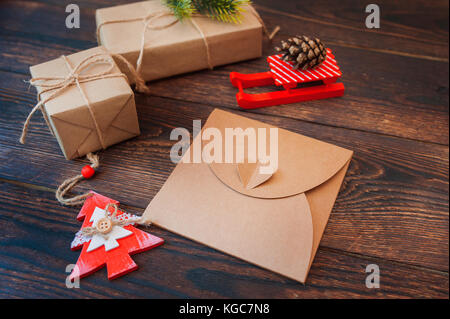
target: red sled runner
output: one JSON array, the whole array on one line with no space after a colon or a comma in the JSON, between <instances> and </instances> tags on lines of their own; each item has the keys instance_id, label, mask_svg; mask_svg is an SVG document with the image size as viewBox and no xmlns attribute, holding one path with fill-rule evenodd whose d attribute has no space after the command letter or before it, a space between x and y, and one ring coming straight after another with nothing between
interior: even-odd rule
<instances>
[{"instance_id":1,"label":"red sled runner","mask_svg":"<svg viewBox=\"0 0 450 319\"><path fill-rule=\"evenodd\" d=\"M344 93L344 84L335 82L342 74L333 54L330 49L327 49L327 56L324 62L319 66L313 69L305 70L293 70L293 62L286 62L281 60L282 54L270 56L267 59L270 66L270 71L266 72L251 74L243 74L236 72L230 72L230 79L233 86L237 87L239 91L236 95L237 101L239 106L246 109L250 109L298 102L342 96ZM242 90L246 88L274 85L281 86L286 90L266 93L252 94L246 93ZM300 87L296 88L298 84Z\"/></svg>"}]
</instances>

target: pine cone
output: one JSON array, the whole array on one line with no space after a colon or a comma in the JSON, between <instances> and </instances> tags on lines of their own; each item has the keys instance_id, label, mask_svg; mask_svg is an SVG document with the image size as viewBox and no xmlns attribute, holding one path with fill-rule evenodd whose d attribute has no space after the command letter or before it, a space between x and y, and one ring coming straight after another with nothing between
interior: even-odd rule
<instances>
[{"instance_id":1,"label":"pine cone","mask_svg":"<svg viewBox=\"0 0 450 319\"><path fill-rule=\"evenodd\" d=\"M285 41L281 41L281 48L276 46L275 50L284 53L281 60L295 62L294 69L299 69L305 70L309 68L313 68L318 66L325 60L327 52L325 47L318 37L312 40L306 36L296 36Z\"/></svg>"}]
</instances>

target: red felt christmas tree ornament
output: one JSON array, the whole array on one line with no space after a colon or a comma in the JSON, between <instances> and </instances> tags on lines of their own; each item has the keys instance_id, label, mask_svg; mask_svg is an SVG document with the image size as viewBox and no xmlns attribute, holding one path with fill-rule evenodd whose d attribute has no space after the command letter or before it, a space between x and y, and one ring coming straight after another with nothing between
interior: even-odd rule
<instances>
[{"instance_id":1,"label":"red felt christmas tree ornament","mask_svg":"<svg viewBox=\"0 0 450 319\"><path fill-rule=\"evenodd\" d=\"M78 221L83 221L80 231L78 231L71 245L71 250L77 250L81 249L81 253L69 278L73 281L76 277L81 278L89 275L105 266L107 267L108 279L114 279L126 274L138 268L137 264L131 259L130 255L146 251L163 244L164 240L158 237L145 232L134 227L136 225L141 223L141 218L118 209L119 202L91 191L89 196L85 201L77 217Z\"/></svg>"},{"instance_id":2,"label":"red felt christmas tree ornament","mask_svg":"<svg viewBox=\"0 0 450 319\"><path fill-rule=\"evenodd\" d=\"M83 205L76 219L83 222L81 228L76 234L71 246L72 251L82 249L78 260L69 278L73 281L77 278L88 276L106 265L109 279L114 279L137 269L136 263L131 259L130 255L148 250L163 244L164 240L136 228L137 225L150 225L143 222L140 217L127 213L118 208L120 202L91 191L83 194L70 197L66 195L76 184L84 179L92 178L100 164L98 155L91 153L86 155L90 163L82 168L80 174L65 180L58 188L56 192L56 197L61 204L70 206Z\"/></svg>"}]
</instances>

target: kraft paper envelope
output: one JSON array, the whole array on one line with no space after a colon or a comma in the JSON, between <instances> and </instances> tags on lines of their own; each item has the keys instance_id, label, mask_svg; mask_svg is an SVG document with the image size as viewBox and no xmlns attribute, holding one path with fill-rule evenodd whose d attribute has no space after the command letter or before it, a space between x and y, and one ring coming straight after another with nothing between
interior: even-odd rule
<instances>
[{"instance_id":1,"label":"kraft paper envelope","mask_svg":"<svg viewBox=\"0 0 450 319\"><path fill-rule=\"evenodd\" d=\"M101 131L106 147L141 134L140 133L133 92L126 79L122 77L112 77L79 84L88 99L92 108ZM75 85L71 85L60 94L45 103L43 110L48 115L50 129L55 135L66 158L71 159L79 157L102 148L92 116L79 88ZM38 65L30 66L31 77L66 77L70 71L62 57ZM89 49L66 56L69 64L73 68L85 58L100 53L108 53L102 46ZM106 70L108 65L98 63L84 70L83 75L95 74ZM49 91L41 94L42 99L47 98L54 91ZM121 73L115 64L111 73ZM46 88L38 87L39 94Z\"/></svg>"},{"instance_id":2,"label":"kraft paper envelope","mask_svg":"<svg viewBox=\"0 0 450 319\"><path fill-rule=\"evenodd\" d=\"M353 152L349 150L279 128L278 133L278 170L271 176L259 176L255 168L262 164L190 163L180 162L176 167L160 191L151 202L144 213L144 218L159 226L239 258L298 281L305 282L338 193L349 165ZM260 122L219 110L213 110L201 132L208 128L218 128L224 137L225 128L268 128L274 127ZM197 143L202 134L198 134L193 143ZM203 141L204 146L210 141Z\"/></svg>"}]
</instances>

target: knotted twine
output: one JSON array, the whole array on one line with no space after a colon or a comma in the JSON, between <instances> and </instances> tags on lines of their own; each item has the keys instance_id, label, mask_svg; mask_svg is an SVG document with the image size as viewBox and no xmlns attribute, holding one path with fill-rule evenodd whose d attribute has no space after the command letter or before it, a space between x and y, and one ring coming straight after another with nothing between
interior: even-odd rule
<instances>
[{"instance_id":1,"label":"knotted twine","mask_svg":"<svg viewBox=\"0 0 450 319\"><path fill-rule=\"evenodd\" d=\"M84 179L83 175L81 174L72 177L67 179L57 188L56 193L56 198L61 204L69 206L74 206L83 204L86 198L87 198L93 194L89 192L79 195L68 198L65 198L66 193L70 191L77 183ZM99 162L99 158L97 154L89 153L85 157L91 162L90 166L95 170L100 166Z\"/></svg>"},{"instance_id":2,"label":"knotted twine","mask_svg":"<svg viewBox=\"0 0 450 319\"><path fill-rule=\"evenodd\" d=\"M161 30L169 28L179 22L179 21L171 11L158 11L156 12L147 14L146 16L134 18L104 21L98 25L96 31L97 41L100 45L100 30L102 26L109 24L132 22L139 21L143 21L143 29L141 35L141 40L138 58L136 64L136 71L140 74L142 68L145 46L146 42L145 37L147 30ZM207 64L209 69L213 69L213 65L211 62L211 57L209 44L206 36L200 27L194 19L188 19L191 23L201 35L205 48ZM249 6L250 11L261 24L264 32L268 39L272 40L273 38L280 29L278 25L270 34L262 19L255 9L251 6ZM166 16L170 16L175 18L174 20L161 25L152 24L153 22ZM202 15L194 14L193 17L203 17Z\"/></svg>"},{"instance_id":3,"label":"knotted twine","mask_svg":"<svg viewBox=\"0 0 450 319\"><path fill-rule=\"evenodd\" d=\"M112 225L111 230L115 226L123 227L131 224L135 224L149 226L151 225L151 222L144 222L142 217L132 218L134 219L128 219L118 220L116 217L118 210L118 205L114 203L108 203L105 208L106 215L105 218L109 219ZM105 234L100 232L96 227L86 227L82 229L83 235L90 237L97 235L107 236L108 233ZM109 209L111 206L114 207L114 211L111 216L109 213Z\"/></svg>"},{"instance_id":4,"label":"knotted twine","mask_svg":"<svg viewBox=\"0 0 450 319\"><path fill-rule=\"evenodd\" d=\"M38 94L38 102L29 114L24 124L20 141L24 145L28 128L31 118L36 111L40 109L51 132L54 136L47 114L42 108L45 103L54 98L71 85L77 85L85 102L89 109L93 120L103 149L106 148L101 131L95 117L94 112L80 84L85 82L119 76L127 78L123 73L110 73L115 66L109 57L117 58L125 64L134 78L136 85L136 91L149 94L149 90L140 74L143 63L143 59L145 46L145 37L147 30L161 30L166 29L179 22L178 18L163 25L153 25L152 22L160 18L167 16L174 16L173 12L159 11L159 12L151 13L143 17L127 19L105 21L97 26L96 34L98 43L100 43L100 29L103 25L117 23L139 21L144 23L139 54L135 69L121 54L97 54L87 57L72 69L66 57L62 56L70 71L66 77L40 77L31 79L30 84L36 87L46 88ZM92 193L87 193L64 199L64 195L79 182L85 178L80 174L66 180L57 188L56 197L59 202L64 205L74 206L83 204L85 200ZM90 75L82 75L81 72L91 65L98 62L109 63L110 65L107 71ZM208 41L205 35L197 23L192 18L190 21L200 34L205 45L207 64L210 69L213 69ZM253 7L249 6L250 10L257 20L261 23L265 34L271 41L281 27L277 26L270 34L267 28L261 17ZM98 155L90 153L85 156L91 162L91 166L94 170L99 167L99 162ZM46 98L42 100L40 95L51 90L55 90Z\"/></svg>"},{"instance_id":5,"label":"knotted twine","mask_svg":"<svg viewBox=\"0 0 450 319\"><path fill-rule=\"evenodd\" d=\"M102 148L105 149L106 145L92 106L81 85L81 83L116 77L122 77L128 80L125 74L118 72L112 72L115 65L113 57L117 58L124 62L130 71L136 83L136 89L148 93L148 89L145 84L145 82L139 75L131 64L120 55L104 53L96 53L85 58L74 67L71 66L66 56L61 56L69 70L67 76L40 77L32 78L29 82L32 86L44 88L38 95L38 103L33 107L24 123L22 133L20 139L20 143L25 143L29 125L33 115L37 110L41 110L46 123L49 128L51 133L55 135L49 121L47 113L43 108L46 103L61 94L64 90L73 85L77 86L84 101L89 110L91 116ZM56 192L56 197L61 204L66 205L77 205L82 204L89 194L88 193L69 198L64 198L64 195L84 177L81 174L65 180L58 188ZM92 74L84 74L82 73L95 64L106 64L109 66L104 71ZM95 169L99 167L99 163L98 156L90 153L86 157L91 161L91 167ZM52 91L46 98L41 99L41 94Z\"/></svg>"},{"instance_id":6,"label":"knotted twine","mask_svg":"<svg viewBox=\"0 0 450 319\"><path fill-rule=\"evenodd\" d=\"M96 53L85 58L73 68L70 64L66 56L61 56L70 72L65 76L38 77L32 78L29 82L32 86L44 88L38 95L38 103L33 107L24 123L22 132L19 142L24 145L31 118L37 110L41 110L45 120L52 134L54 134L49 121L47 113L43 109L44 104L61 94L64 90L73 85L77 86L84 101L90 112L102 149L106 148L102 132L96 118L95 113L87 96L82 88L81 83L116 77L122 77L128 80L124 73L116 72L112 72L115 65L110 54L104 53ZM136 81L136 86L143 90L142 85L148 90L145 85L145 81L140 77L131 64L118 54L113 56L125 61ZM108 68L104 71L91 74L84 74L82 73L94 64L107 64ZM41 99L41 94L52 91L46 98Z\"/></svg>"},{"instance_id":7,"label":"knotted twine","mask_svg":"<svg viewBox=\"0 0 450 319\"><path fill-rule=\"evenodd\" d=\"M43 115L44 119L52 134L55 135L49 121L47 113L42 109L43 105L63 92L68 87L72 85L77 85L92 117L102 148L106 149L102 133L96 120L94 112L81 86L81 83L102 79L114 77L127 77L122 73L110 73L114 67L114 65L109 56L116 58L123 62L132 74L136 83L136 91L149 94L149 90L140 74L142 68L145 45L145 37L147 30L159 30L166 29L180 21L176 19L163 25L153 25L152 22L157 19L167 16L174 16L173 12L159 11L139 18L123 19L106 21L98 25L96 30L97 40L100 44L100 29L103 25L117 23L137 21L142 21L144 25L142 33L140 50L135 69L121 54L109 54L98 53L87 57L76 66L72 68L66 56L62 56L70 72L67 76L40 77L32 78L29 82L32 86L44 88L38 95L38 102L30 112L24 124L20 139L20 143L24 144L31 118L36 111L40 109ZM205 46L208 68L213 69L208 41L204 33L195 21L192 18L190 21L198 31L202 37ZM80 74L91 65L99 62L109 64L109 68L105 71L89 75ZM261 17L253 7L249 6L250 11L263 26L263 30L270 41L281 28L277 25L271 34L267 28ZM46 99L41 99L41 94L54 90Z\"/></svg>"}]
</instances>

